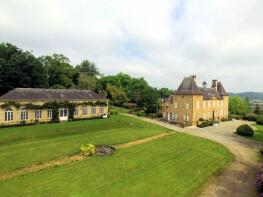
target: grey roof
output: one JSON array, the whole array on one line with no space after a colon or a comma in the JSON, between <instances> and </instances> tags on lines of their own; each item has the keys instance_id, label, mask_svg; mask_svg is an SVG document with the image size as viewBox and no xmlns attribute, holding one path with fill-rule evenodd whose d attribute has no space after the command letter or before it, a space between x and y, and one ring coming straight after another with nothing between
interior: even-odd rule
<instances>
[{"instance_id":1,"label":"grey roof","mask_svg":"<svg viewBox=\"0 0 263 197\"><path fill-rule=\"evenodd\" d=\"M218 82L217 85L217 90L221 97L222 96L229 96L225 90L221 82Z\"/></svg>"},{"instance_id":2,"label":"grey roof","mask_svg":"<svg viewBox=\"0 0 263 197\"><path fill-rule=\"evenodd\" d=\"M86 90L66 89L50 89L30 88L17 88L13 90L12 90L0 97L0 101L8 101L29 100L88 100L101 99L105 99L105 97L99 95L90 90Z\"/></svg>"},{"instance_id":3,"label":"grey roof","mask_svg":"<svg viewBox=\"0 0 263 197\"><path fill-rule=\"evenodd\" d=\"M185 77L179 87L175 92L174 94L177 95L202 95L202 93L199 88L198 88L194 79L195 78L189 77Z\"/></svg>"},{"instance_id":4,"label":"grey roof","mask_svg":"<svg viewBox=\"0 0 263 197\"><path fill-rule=\"evenodd\" d=\"M221 82L217 82L217 90L216 90L213 88L207 88L203 87L203 88L197 86L197 85L194 78L190 76L191 77L185 77L179 87L174 93L176 95L203 95L204 99L204 100L208 100L214 98L212 97L216 97L218 99L223 99L223 96L228 96L228 95L223 86Z\"/></svg>"}]
</instances>

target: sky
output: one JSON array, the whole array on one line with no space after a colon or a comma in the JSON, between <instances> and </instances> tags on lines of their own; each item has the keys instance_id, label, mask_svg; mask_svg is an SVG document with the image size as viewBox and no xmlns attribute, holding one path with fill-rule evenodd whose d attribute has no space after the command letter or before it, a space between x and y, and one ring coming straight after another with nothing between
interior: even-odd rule
<instances>
[{"instance_id":1,"label":"sky","mask_svg":"<svg viewBox=\"0 0 263 197\"><path fill-rule=\"evenodd\" d=\"M257 91L263 92L263 0L95 0L0 0L0 42L9 42L16 45L20 48L31 51L37 56L55 53L61 53L70 58L72 65L79 64L82 60L87 59L95 62L101 72L105 75L115 74L121 72L127 73L135 77L143 77L154 87L167 87L176 90L184 76L195 75L200 86L204 80L211 86L211 79L217 79L222 82L228 92Z\"/></svg>"}]
</instances>

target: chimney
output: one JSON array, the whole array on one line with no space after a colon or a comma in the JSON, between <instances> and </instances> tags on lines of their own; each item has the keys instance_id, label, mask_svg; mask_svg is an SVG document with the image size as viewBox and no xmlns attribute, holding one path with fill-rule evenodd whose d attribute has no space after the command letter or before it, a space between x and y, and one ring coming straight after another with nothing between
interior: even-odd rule
<instances>
[{"instance_id":1,"label":"chimney","mask_svg":"<svg viewBox=\"0 0 263 197\"><path fill-rule=\"evenodd\" d=\"M194 81L196 81L196 75L192 75L189 77L193 78Z\"/></svg>"},{"instance_id":2,"label":"chimney","mask_svg":"<svg viewBox=\"0 0 263 197\"><path fill-rule=\"evenodd\" d=\"M205 80L203 83L203 88L207 88L207 84Z\"/></svg>"},{"instance_id":3,"label":"chimney","mask_svg":"<svg viewBox=\"0 0 263 197\"><path fill-rule=\"evenodd\" d=\"M212 88L216 90L217 92L217 80L212 80Z\"/></svg>"}]
</instances>

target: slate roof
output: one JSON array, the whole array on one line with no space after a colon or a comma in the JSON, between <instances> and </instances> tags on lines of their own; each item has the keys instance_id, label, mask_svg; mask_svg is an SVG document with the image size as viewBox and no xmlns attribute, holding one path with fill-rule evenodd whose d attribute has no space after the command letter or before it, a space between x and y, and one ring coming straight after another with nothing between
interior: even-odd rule
<instances>
[{"instance_id":1,"label":"slate roof","mask_svg":"<svg viewBox=\"0 0 263 197\"><path fill-rule=\"evenodd\" d=\"M99 95L90 90L86 90L66 89L51 89L31 88L17 88L13 90L12 90L0 97L0 101L9 101L30 100L88 100L105 99L105 97Z\"/></svg>"},{"instance_id":2,"label":"slate roof","mask_svg":"<svg viewBox=\"0 0 263 197\"><path fill-rule=\"evenodd\" d=\"M194 78L190 76L191 77L185 77L182 82L178 88L174 93L176 95L203 95L204 99L205 100L209 100L215 97L218 99L223 99L223 96L228 96L228 95L223 86L221 82L217 82L217 90L213 89L215 88L198 87L196 83Z\"/></svg>"}]
</instances>

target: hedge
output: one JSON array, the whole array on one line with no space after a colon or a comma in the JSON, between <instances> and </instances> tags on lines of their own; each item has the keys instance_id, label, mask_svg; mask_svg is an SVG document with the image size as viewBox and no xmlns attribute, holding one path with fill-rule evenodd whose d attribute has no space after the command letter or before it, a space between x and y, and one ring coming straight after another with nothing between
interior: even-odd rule
<instances>
[{"instance_id":1,"label":"hedge","mask_svg":"<svg viewBox=\"0 0 263 197\"><path fill-rule=\"evenodd\" d=\"M240 126L239 126L236 131L237 134L239 135L252 137L254 135L254 131L253 130L249 125L245 124L244 124Z\"/></svg>"}]
</instances>

